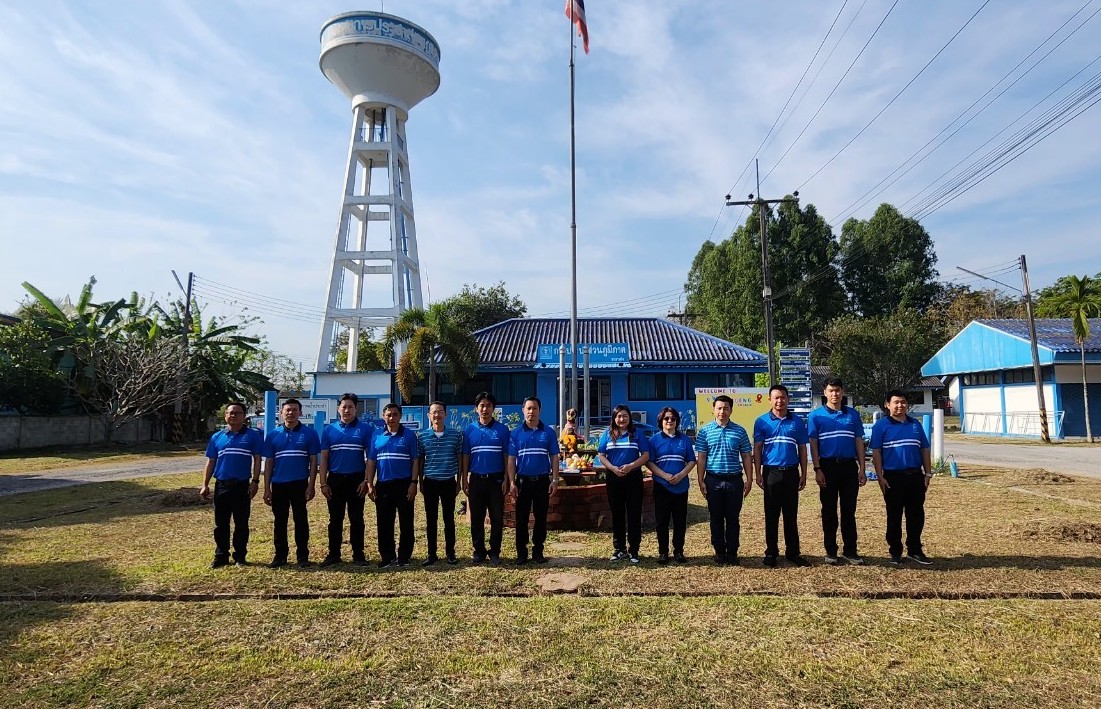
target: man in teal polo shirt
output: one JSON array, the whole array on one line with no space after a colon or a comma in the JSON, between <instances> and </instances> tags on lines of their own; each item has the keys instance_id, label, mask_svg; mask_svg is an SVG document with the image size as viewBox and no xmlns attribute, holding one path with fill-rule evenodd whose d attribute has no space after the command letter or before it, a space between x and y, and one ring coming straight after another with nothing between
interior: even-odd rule
<instances>
[{"instance_id":1,"label":"man in teal polo shirt","mask_svg":"<svg viewBox=\"0 0 1101 709\"><path fill-rule=\"evenodd\" d=\"M859 489L866 484L864 433L862 420L858 412L844 404L844 391L842 379L830 377L826 379L823 391L827 405L814 409L808 416L808 433L815 479L820 489L821 513L826 563L833 565L839 563L837 533L839 524L838 509L840 504L840 526L843 545L840 557L855 565L863 564L863 558L858 554L856 512Z\"/></svg>"},{"instance_id":2,"label":"man in teal polo shirt","mask_svg":"<svg viewBox=\"0 0 1101 709\"><path fill-rule=\"evenodd\" d=\"M375 432L367 456L366 478L361 489L376 505L377 538L380 556L379 567L404 567L409 565L414 545L414 501L417 493L420 474L420 448L416 434L401 424L402 407L390 402L383 409L384 428ZM395 515L400 528L398 544L395 551L394 530Z\"/></svg>"},{"instance_id":3,"label":"man in teal polo shirt","mask_svg":"<svg viewBox=\"0 0 1101 709\"><path fill-rule=\"evenodd\" d=\"M889 415L877 421L873 427L870 444L873 451L873 463L885 501L887 517L886 539L892 564L899 565L903 562L902 519L906 520L906 545L909 559L925 566L933 562L924 554L921 538L925 520L924 501L932 476L930 445L921 423L908 415L908 400L901 391L893 390L886 395L885 405Z\"/></svg>"},{"instance_id":4,"label":"man in teal polo shirt","mask_svg":"<svg viewBox=\"0 0 1101 709\"><path fill-rule=\"evenodd\" d=\"M545 563L544 546L547 534L547 518L550 498L557 488L559 473L560 449L555 433L540 420L541 401L533 395L525 400L522 407L524 422L511 432L507 470L510 495L515 498L515 513L516 563L521 566L528 561L528 528L529 516L534 510L534 523L532 535L532 560L536 563Z\"/></svg>"},{"instance_id":5,"label":"man in teal polo shirt","mask_svg":"<svg viewBox=\"0 0 1101 709\"><path fill-rule=\"evenodd\" d=\"M803 421L788 409L789 395L786 386L777 384L769 388L770 410L756 419L754 426L754 459L756 482L764 491L766 549L763 564L775 568L778 558L778 529L781 514L783 518L786 558L798 567L809 566L809 562L801 556L797 517L799 492L805 488L807 475L807 452L808 434Z\"/></svg>"},{"instance_id":6,"label":"man in teal polo shirt","mask_svg":"<svg viewBox=\"0 0 1101 709\"><path fill-rule=\"evenodd\" d=\"M710 518L711 542L715 552L715 564L739 565L738 551L740 543L740 513L744 499L753 490L750 475L752 464L750 439L744 428L730 419L734 401L728 396L719 394L713 404L714 420L701 428L697 434L694 446L696 454L698 485L707 502Z\"/></svg>"},{"instance_id":7,"label":"man in teal polo shirt","mask_svg":"<svg viewBox=\"0 0 1101 709\"><path fill-rule=\"evenodd\" d=\"M315 479L317 471L317 456L320 450L319 436L313 428L300 422L301 405L298 399L287 399L281 408L282 424L269 433L265 441L265 479L264 502L272 507L274 519L274 556L268 567L277 568L286 565L289 552L287 530L289 513L293 510L297 564L301 569L309 565L309 528L307 504L315 495Z\"/></svg>"},{"instance_id":8,"label":"man in teal polo shirt","mask_svg":"<svg viewBox=\"0 0 1101 709\"><path fill-rule=\"evenodd\" d=\"M443 514L446 562L453 565L457 563L456 550L455 502L460 485L459 476L463 437L461 432L445 427L446 405L440 401L430 403L428 415L430 428L419 433L420 452L423 457L421 485L426 521L428 554L422 565L429 566L437 564L437 523L441 506Z\"/></svg>"},{"instance_id":9,"label":"man in teal polo shirt","mask_svg":"<svg viewBox=\"0 0 1101 709\"><path fill-rule=\"evenodd\" d=\"M211 500L210 481L213 477L216 482L213 494L215 552L211 568L226 566L229 562L231 517L233 523L232 544L235 562L239 566L244 566L246 562L251 502L258 489L263 441L262 433L246 425L246 408L243 403L234 401L226 406L224 417L228 427L212 435L206 450L206 462L203 481L199 491L200 498L205 501Z\"/></svg>"}]
</instances>

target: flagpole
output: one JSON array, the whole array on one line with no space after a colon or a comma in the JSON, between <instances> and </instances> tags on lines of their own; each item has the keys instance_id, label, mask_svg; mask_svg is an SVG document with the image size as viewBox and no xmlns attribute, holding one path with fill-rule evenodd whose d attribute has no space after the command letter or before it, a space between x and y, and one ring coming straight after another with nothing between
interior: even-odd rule
<instances>
[{"instance_id":1,"label":"flagpole","mask_svg":"<svg viewBox=\"0 0 1101 709\"><path fill-rule=\"evenodd\" d=\"M570 152L571 174L571 304L570 331L570 379L569 408L578 408L577 393L577 354L578 350L577 315L577 249L576 226L576 161L575 138L574 62L575 46L574 6L571 1L569 26L570 38L570 60L569 64L570 82Z\"/></svg>"}]
</instances>

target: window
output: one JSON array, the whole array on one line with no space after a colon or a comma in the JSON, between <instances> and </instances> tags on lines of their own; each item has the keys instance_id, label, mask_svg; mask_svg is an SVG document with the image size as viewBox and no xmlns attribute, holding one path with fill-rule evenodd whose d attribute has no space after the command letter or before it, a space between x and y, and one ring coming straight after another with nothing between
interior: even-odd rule
<instances>
[{"instance_id":1,"label":"window","mask_svg":"<svg viewBox=\"0 0 1101 709\"><path fill-rule=\"evenodd\" d=\"M716 388L723 387L742 388L754 386L754 375L750 373L702 373L688 375L688 387L687 394L689 399L694 398L696 388Z\"/></svg>"},{"instance_id":2,"label":"window","mask_svg":"<svg viewBox=\"0 0 1101 709\"><path fill-rule=\"evenodd\" d=\"M683 374L665 373L630 373L628 377L628 398L633 401L651 401L680 400L684 399L684 378Z\"/></svg>"},{"instance_id":3,"label":"window","mask_svg":"<svg viewBox=\"0 0 1101 709\"><path fill-rule=\"evenodd\" d=\"M492 382L490 391L496 399L499 405L516 404L522 404L527 397L536 395L536 373L510 373L508 374L496 374L490 375Z\"/></svg>"},{"instance_id":4,"label":"window","mask_svg":"<svg viewBox=\"0 0 1101 709\"><path fill-rule=\"evenodd\" d=\"M1035 381L1032 368L1020 369L1010 370L1005 372L1005 384L1033 383Z\"/></svg>"},{"instance_id":5,"label":"window","mask_svg":"<svg viewBox=\"0 0 1101 709\"><path fill-rule=\"evenodd\" d=\"M999 372L981 372L979 373L967 374L963 376L963 386L989 386L1001 384Z\"/></svg>"}]
</instances>

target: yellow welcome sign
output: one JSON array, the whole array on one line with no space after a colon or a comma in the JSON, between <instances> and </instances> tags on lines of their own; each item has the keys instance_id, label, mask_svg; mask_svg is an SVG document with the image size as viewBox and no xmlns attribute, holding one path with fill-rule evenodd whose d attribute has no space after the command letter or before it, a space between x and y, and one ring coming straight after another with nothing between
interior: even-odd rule
<instances>
[{"instance_id":1,"label":"yellow welcome sign","mask_svg":"<svg viewBox=\"0 0 1101 709\"><path fill-rule=\"evenodd\" d=\"M727 388L695 388L697 430L714 419L714 401L717 396L726 395L733 400L731 420L745 428L752 440L754 420L770 409L770 405L767 388Z\"/></svg>"}]
</instances>

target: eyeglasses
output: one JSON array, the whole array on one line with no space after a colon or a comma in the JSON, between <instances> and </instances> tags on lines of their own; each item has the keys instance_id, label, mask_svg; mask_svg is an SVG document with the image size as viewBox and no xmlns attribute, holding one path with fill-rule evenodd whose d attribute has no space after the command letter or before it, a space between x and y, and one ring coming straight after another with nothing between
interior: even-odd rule
<instances>
[{"instance_id":1,"label":"eyeglasses","mask_svg":"<svg viewBox=\"0 0 1101 709\"><path fill-rule=\"evenodd\" d=\"M669 415L662 417L658 420L661 421L671 421L676 422L677 418L673 416L667 416Z\"/></svg>"}]
</instances>

